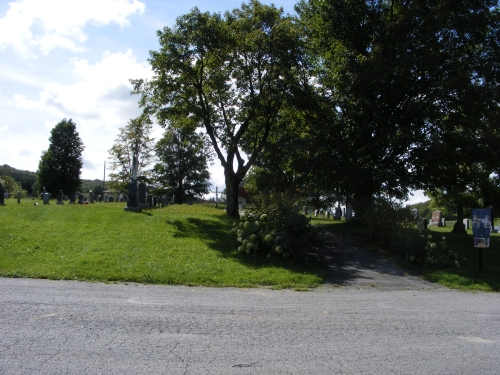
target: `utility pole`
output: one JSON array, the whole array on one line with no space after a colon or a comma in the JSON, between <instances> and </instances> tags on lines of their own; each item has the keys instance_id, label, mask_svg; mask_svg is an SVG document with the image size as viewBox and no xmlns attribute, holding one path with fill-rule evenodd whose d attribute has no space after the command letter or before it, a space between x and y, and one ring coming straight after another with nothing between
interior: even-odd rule
<instances>
[{"instance_id":1,"label":"utility pole","mask_svg":"<svg viewBox=\"0 0 500 375\"><path fill-rule=\"evenodd\" d=\"M103 183L103 187L102 189L104 193L105 187L105 183L106 167L106 161L104 161L104 168Z\"/></svg>"}]
</instances>

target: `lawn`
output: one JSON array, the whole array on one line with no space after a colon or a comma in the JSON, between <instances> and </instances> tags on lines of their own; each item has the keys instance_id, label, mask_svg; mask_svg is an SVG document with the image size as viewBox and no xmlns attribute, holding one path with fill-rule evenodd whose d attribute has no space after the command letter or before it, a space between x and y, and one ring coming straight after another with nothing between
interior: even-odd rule
<instances>
[{"instance_id":1,"label":"lawn","mask_svg":"<svg viewBox=\"0 0 500 375\"><path fill-rule=\"evenodd\" d=\"M479 270L479 249L473 247L473 240L472 229L468 229L467 234L452 234L453 222L448 222L446 227L429 227L428 232L434 234L440 234L445 235L450 248L457 253L460 267L443 270L431 270L425 271L424 276L427 280L449 287L466 290L489 291L500 292L500 234L496 233L492 233L490 239L490 248L486 248L482 250L483 257L482 266L482 270Z\"/></svg>"},{"instance_id":2,"label":"lawn","mask_svg":"<svg viewBox=\"0 0 500 375\"><path fill-rule=\"evenodd\" d=\"M124 211L124 203L99 203L88 205L56 205L54 200L48 205L34 206L32 200L22 200L20 205L12 199L6 201L6 206L0 207L0 276L115 282L131 282L165 284L246 287L269 286L275 288L308 288L320 285L326 276L323 266L318 263L300 266L278 257L271 259L242 255L237 252L237 243L233 234L228 233L234 221L227 217L223 210L201 205L175 205L164 208L136 213Z\"/></svg>"}]
</instances>

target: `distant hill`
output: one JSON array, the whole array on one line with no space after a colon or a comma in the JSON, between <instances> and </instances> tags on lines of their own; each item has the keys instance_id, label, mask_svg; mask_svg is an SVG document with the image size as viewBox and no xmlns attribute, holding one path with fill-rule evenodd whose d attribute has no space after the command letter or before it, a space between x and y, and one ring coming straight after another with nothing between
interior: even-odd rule
<instances>
[{"instance_id":1,"label":"distant hill","mask_svg":"<svg viewBox=\"0 0 500 375\"><path fill-rule=\"evenodd\" d=\"M13 178L21 184L22 188L28 192L29 195L33 193L32 189L33 185L36 181L36 172L29 171L25 170L20 170L12 167L6 164L2 165L4 166L0 166L0 176L3 175L9 176ZM96 190L95 187L100 187L102 192L102 180L94 179L96 180L82 180L82 192L88 192L88 190Z\"/></svg>"},{"instance_id":2,"label":"distant hill","mask_svg":"<svg viewBox=\"0 0 500 375\"><path fill-rule=\"evenodd\" d=\"M31 171L23 170L19 170L12 167L6 164L2 165L4 166L0 166L0 175L4 175L9 176L13 178L21 184L22 188L28 192L28 194L32 194L32 187L36 180L36 173Z\"/></svg>"}]
</instances>

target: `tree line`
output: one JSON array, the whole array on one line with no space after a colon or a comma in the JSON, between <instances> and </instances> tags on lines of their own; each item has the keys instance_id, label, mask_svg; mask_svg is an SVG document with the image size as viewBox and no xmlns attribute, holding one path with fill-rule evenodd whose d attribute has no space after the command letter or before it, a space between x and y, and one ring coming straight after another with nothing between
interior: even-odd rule
<instances>
[{"instance_id":1,"label":"tree line","mask_svg":"<svg viewBox=\"0 0 500 375\"><path fill-rule=\"evenodd\" d=\"M152 79L131 79L142 113L122 128L110 152L112 170L110 186L123 191L130 177L132 155L139 155L143 178L180 198L201 193L208 188L207 162L214 156L224 168L227 215L238 217L238 186L246 177L248 186L261 193L278 192L295 200L303 199L318 207L327 203L342 202L353 206L359 219L376 198L404 199L416 188L454 204L459 214L472 194L483 205L500 203L498 191L499 133L500 28L498 2L491 0L439 1L421 0L303 0L295 5L296 15L284 14L282 9L253 0L223 14L203 12L196 8L176 20L175 25L157 31L160 48L150 52L149 62L154 73ZM153 120L166 129L163 139L154 144L150 137ZM44 164L62 149L48 149L39 167L39 176L44 175ZM53 175L62 171L54 170L44 176Z\"/></svg>"},{"instance_id":2,"label":"tree line","mask_svg":"<svg viewBox=\"0 0 500 375\"><path fill-rule=\"evenodd\" d=\"M260 191L275 190L291 196L301 196L319 204L326 199L352 204L359 218L375 197L406 198L412 189L441 192L460 207L464 194L472 192L482 197L495 180L490 177L498 173L499 145L499 12L497 1L361 0L302 0L295 6L297 16L285 15L282 9L252 1L224 14L201 12L196 8L177 19L175 25L157 32L161 49L150 52L149 61L154 73L153 78L132 80L141 108L166 128L202 129L225 172L228 215L238 217L237 187L247 174Z\"/></svg>"}]
</instances>

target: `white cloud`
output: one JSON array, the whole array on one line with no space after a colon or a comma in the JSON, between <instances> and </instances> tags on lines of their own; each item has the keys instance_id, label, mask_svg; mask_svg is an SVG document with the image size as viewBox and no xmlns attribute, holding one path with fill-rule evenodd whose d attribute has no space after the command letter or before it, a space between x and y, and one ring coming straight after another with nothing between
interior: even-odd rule
<instances>
[{"instance_id":1,"label":"white cloud","mask_svg":"<svg viewBox=\"0 0 500 375\"><path fill-rule=\"evenodd\" d=\"M53 82L46 85L36 101L19 94L14 95L10 104L18 108L43 111L57 118L72 117L77 117L88 121L88 125L114 124L123 122L123 108L133 105L137 107L137 99L130 96L131 86L129 82L129 78L149 78L152 73L148 63L139 63L129 49L126 53L105 53L101 61L93 65L83 59L73 59L74 69L73 73L77 80L75 83L67 85Z\"/></svg>"},{"instance_id":2,"label":"white cloud","mask_svg":"<svg viewBox=\"0 0 500 375\"><path fill-rule=\"evenodd\" d=\"M26 55L32 54L32 49L39 49L45 54L56 48L60 48L78 51L82 49L80 45L86 41L87 37L82 29L88 24L99 26L115 23L122 27L129 26L128 17L136 12L143 13L146 5L138 0L86 0L82 1L68 0L19 0L9 3L10 7L5 16L0 19L0 49L11 46L20 53Z\"/></svg>"},{"instance_id":3,"label":"white cloud","mask_svg":"<svg viewBox=\"0 0 500 375\"><path fill-rule=\"evenodd\" d=\"M153 75L148 62L139 63L129 49L126 53L105 53L99 62L92 64L83 59L72 59L73 68L69 75L74 78L74 82L68 84L52 82L45 85L42 91L38 93L38 98L33 98L20 94L11 96L8 102L8 108L24 109L29 113L40 113L45 120L39 124L46 129L43 133L44 145L37 148L47 147L46 140L49 135L48 130L52 129L62 118L72 118L77 125L77 130L85 146L84 154L85 164L82 176L86 178L93 178L100 175L102 162L108 158L107 153L118 133L118 129L140 113L137 102L138 98L130 95L131 87L129 78L149 78Z\"/></svg>"}]
</instances>

